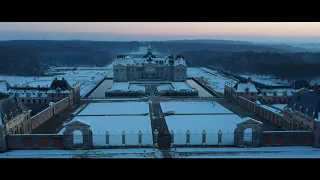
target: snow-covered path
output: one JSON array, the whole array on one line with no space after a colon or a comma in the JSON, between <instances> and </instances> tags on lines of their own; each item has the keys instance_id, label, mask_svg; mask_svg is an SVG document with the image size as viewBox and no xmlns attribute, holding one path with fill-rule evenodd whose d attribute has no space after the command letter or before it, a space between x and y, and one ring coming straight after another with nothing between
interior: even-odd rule
<instances>
[{"instance_id":1,"label":"snow-covered path","mask_svg":"<svg viewBox=\"0 0 320 180\"><path fill-rule=\"evenodd\" d=\"M171 149L170 153L172 158L320 158L320 149L309 147L263 147L259 148L181 148ZM164 158L163 154L157 149L151 148L136 148L134 149L107 149L85 150L76 150L72 151L64 150L16 150L4 153L0 153L0 159L3 158Z\"/></svg>"}]
</instances>

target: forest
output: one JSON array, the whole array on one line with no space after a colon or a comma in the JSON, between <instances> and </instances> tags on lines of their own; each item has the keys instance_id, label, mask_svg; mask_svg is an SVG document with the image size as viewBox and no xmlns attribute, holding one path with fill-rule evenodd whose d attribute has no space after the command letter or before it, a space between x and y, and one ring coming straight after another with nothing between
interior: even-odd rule
<instances>
[{"instance_id":1,"label":"forest","mask_svg":"<svg viewBox=\"0 0 320 180\"><path fill-rule=\"evenodd\" d=\"M238 73L246 72L275 75L280 78L295 77L306 77L319 76L320 74L318 70L320 66L320 53L314 52L305 52L305 50L291 47L287 45L279 45L275 46L255 44L248 42L216 40L192 40L170 41L144 42L133 41L129 42L105 41L83 41L79 40L67 41L31 40L17 40L13 41L0 41L0 74L39 75L43 74L41 71L49 66L81 66L88 65L103 66L110 63L117 54L131 52L137 49L142 45L146 45L150 43L156 51L164 53L183 54L187 62L188 66L211 66L218 67Z\"/></svg>"}]
</instances>

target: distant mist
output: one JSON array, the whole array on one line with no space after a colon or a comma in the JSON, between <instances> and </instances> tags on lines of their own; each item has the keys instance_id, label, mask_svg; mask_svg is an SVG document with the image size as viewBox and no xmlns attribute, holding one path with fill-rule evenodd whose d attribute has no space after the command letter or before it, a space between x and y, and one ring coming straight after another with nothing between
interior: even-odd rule
<instances>
[{"instance_id":1,"label":"distant mist","mask_svg":"<svg viewBox=\"0 0 320 180\"><path fill-rule=\"evenodd\" d=\"M91 33L79 33L57 32L33 31L8 31L0 30L0 41L13 40L80 40L103 41L159 41L172 40L195 39L207 39L226 40L243 41L247 41L261 43L284 43L288 44L295 43L320 43L320 37L286 37L264 36L251 36L229 35L220 36L196 35L181 36L173 35L137 35L115 34Z\"/></svg>"}]
</instances>

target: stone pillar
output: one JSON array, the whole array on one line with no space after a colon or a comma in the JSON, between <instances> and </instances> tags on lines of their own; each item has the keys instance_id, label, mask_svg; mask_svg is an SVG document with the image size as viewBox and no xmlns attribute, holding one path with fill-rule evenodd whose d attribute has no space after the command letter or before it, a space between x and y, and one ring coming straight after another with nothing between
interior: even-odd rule
<instances>
[{"instance_id":1,"label":"stone pillar","mask_svg":"<svg viewBox=\"0 0 320 180\"><path fill-rule=\"evenodd\" d=\"M139 146L142 146L142 134L141 129L138 133L138 142Z\"/></svg>"},{"instance_id":2,"label":"stone pillar","mask_svg":"<svg viewBox=\"0 0 320 180\"><path fill-rule=\"evenodd\" d=\"M204 129L202 132L202 145L206 145L206 131Z\"/></svg>"},{"instance_id":3,"label":"stone pillar","mask_svg":"<svg viewBox=\"0 0 320 180\"><path fill-rule=\"evenodd\" d=\"M126 145L125 136L126 135L124 131L122 131L122 146L125 146Z\"/></svg>"},{"instance_id":4,"label":"stone pillar","mask_svg":"<svg viewBox=\"0 0 320 180\"><path fill-rule=\"evenodd\" d=\"M89 127L84 130L84 131L88 133L84 135L83 136L83 143L84 147L88 149L92 149L93 145L93 137L92 132L89 128Z\"/></svg>"},{"instance_id":5,"label":"stone pillar","mask_svg":"<svg viewBox=\"0 0 320 180\"><path fill-rule=\"evenodd\" d=\"M218 135L218 144L221 145L222 143L222 132L219 128Z\"/></svg>"},{"instance_id":6,"label":"stone pillar","mask_svg":"<svg viewBox=\"0 0 320 180\"><path fill-rule=\"evenodd\" d=\"M63 143L64 147L64 149L73 149L73 133L69 133L71 132L67 130L65 130L63 134L64 135L63 139L64 139Z\"/></svg>"},{"instance_id":7,"label":"stone pillar","mask_svg":"<svg viewBox=\"0 0 320 180\"><path fill-rule=\"evenodd\" d=\"M3 126L0 126L0 153L5 152L7 148L6 141L6 133L2 131L6 129L1 127Z\"/></svg>"},{"instance_id":8,"label":"stone pillar","mask_svg":"<svg viewBox=\"0 0 320 180\"><path fill-rule=\"evenodd\" d=\"M172 129L170 133L171 137L171 146L175 145L174 144L174 131Z\"/></svg>"},{"instance_id":9,"label":"stone pillar","mask_svg":"<svg viewBox=\"0 0 320 180\"><path fill-rule=\"evenodd\" d=\"M320 148L320 121L316 120L315 119L314 126L314 140L313 147Z\"/></svg>"},{"instance_id":10,"label":"stone pillar","mask_svg":"<svg viewBox=\"0 0 320 180\"><path fill-rule=\"evenodd\" d=\"M110 141L109 143L110 139L110 135L108 131L107 130L105 134L106 138L106 146L109 147Z\"/></svg>"},{"instance_id":11,"label":"stone pillar","mask_svg":"<svg viewBox=\"0 0 320 180\"><path fill-rule=\"evenodd\" d=\"M191 131L187 130L186 135L186 144L189 145L190 143L190 132Z\"/></svg>"}]
</instances>

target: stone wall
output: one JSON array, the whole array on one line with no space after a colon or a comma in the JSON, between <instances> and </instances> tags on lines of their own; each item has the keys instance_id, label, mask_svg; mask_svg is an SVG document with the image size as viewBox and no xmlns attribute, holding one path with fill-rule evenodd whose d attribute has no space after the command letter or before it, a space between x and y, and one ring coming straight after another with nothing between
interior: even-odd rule
<instances>
[{"instance_id":1,"label":"stone wall","mask_svg":"<svg viewBox=\"0 0 320 180\"><path fill-rule=\"evenodd\" d=\"M262 134L262 140L263 146L311 146L313 145L314 137L314 133L311 131L264 131Z\"/></svg>"},{"instance_id":2,"label":"stone wall","mask_svg":"<svg viewBox=\"0 0 320 180\"><path fill-rule=\"evenodd\" d=\"M11 135L7 136L7 143L8 141L7 148L9 150L25 150L30 149L28 150L45 149L63 149L63 135L51 134L43 134L39 135Z\"/></svg>"},{"instance_id":3,"label":"stone wall","mask_svg":"<svg viewBox=\"0 0 320 180\"><path fill-rule=\"evenodd\" d=\"M53 105L54 110L54 114L58 114L65 109L69 107L69 98L65 98L59 101Z\"/></svg>"},{"instance_id":4,"label":"stone wall","mask_svg":"<svg viewBox=\"0 0 320 180\"><path fill-rule=\"evenodd\" d=\"M31 118L28 124L25 125L26 128L30 123L31 125L31 131L35 129L42 124L48 120L52 117L53 117L54 113L53 111L53 107L51 107L53 106L49 107L35 115L36 116L31 117Z\"/></svg>"}]
</instances>

